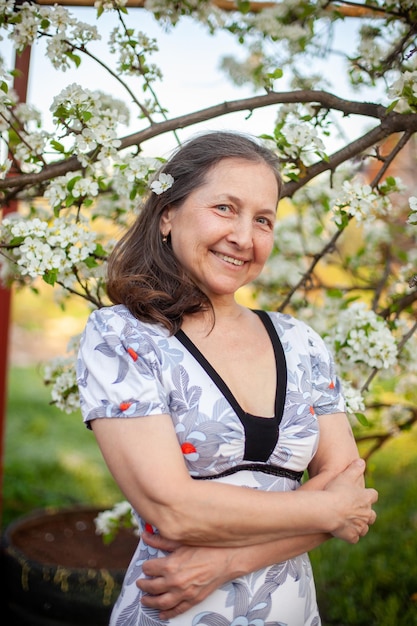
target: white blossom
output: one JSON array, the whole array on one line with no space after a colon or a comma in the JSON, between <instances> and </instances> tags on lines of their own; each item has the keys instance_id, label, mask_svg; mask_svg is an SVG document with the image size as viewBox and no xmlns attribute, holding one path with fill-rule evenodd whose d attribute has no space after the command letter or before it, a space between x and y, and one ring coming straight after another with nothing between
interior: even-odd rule
<instances>
[{"instance_id":1,"label":"white blossom","mask_svg":"<svg viewBox=\"0 0 417 626\"><path fill-rule=\"evenodd\" d=\"M395 339L386 322L372 311L367 309L365 304L361 302L355 302L347 309L339 313L335 327L330 330L327 337L333 347L334 351L338 353L338 360L346 359L351 364L364 362L369 368L386 369L392 368L397 362L397 347Z\"/></svg>"},{"instance_id":2,"label":"white blossom","mask_svg":"<svg viewBox=\"0 0 417 626\"><path fill-rule=\"evenodd\" d=\"M391 207L391 202L387 196L379 194L370 187L370 185L359 182L344 181L341 192L336 200L333 208L335 224L341 224L340 217L341 211L346 211L359 222L366 221L374 221L377 216L386 215Z\"/></svg>"},{"instance_id":3,"label":"white blossom","mask_svg":"<svg viewBox=\"0 0 417 626\"><path fill-rule=\"evenodd\" d=\"M409 224L417 225L417 197L413 196L409 198L409 206L411 210L411 214L409 215L408 220L407 220Z\"/></svg>"},{"instance_id":4,"label":"white blossom","mask_svg":"<svg viewBox=\"0 0 417 626\"><path fill-rule=\"evenodd\" d=\"M174 178L170 174L162 173L159 174L158 179L152 182L150 186L151 190L156 194L159 195L163 193L170 188L171 188L174 182Z\"/></svg>"},{"instance_id":5,"label":"white blossom","mask_svg":"<svg viewBox=\"0 0 417 626\"><path fill-rule=\"evenodd\" d=\"M10 159L6 158L4 162L0 164L0 179L5 179L12 165L12 161Z\"/></svg>"}]
</instances>

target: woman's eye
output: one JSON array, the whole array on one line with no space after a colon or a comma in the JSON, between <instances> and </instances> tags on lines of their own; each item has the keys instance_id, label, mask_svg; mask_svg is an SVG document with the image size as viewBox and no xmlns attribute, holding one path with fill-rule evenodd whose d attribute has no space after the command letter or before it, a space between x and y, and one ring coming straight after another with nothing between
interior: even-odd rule
<instances>
[{"instance_id":1,"label":"woman's eye","mask_svg":"<svg viewBox=\"0 0 417 626\"><path fill-rule=\"evenodd\" d=\"M271 221L267 218L263 217L259 217L257 220L257 222L261 224L266 226L270 226L271 225Z\"/></svg>"},{"instance_id":2,"label":"woman's eye","mask_svg":"<svg viewBox=\"0 0 417 626\"><path fill-rule=\"evenodd\" d=\"M219 210L221 212L226 212L230 211L230 207L227 205L226 205L220 204L222 205L217 205L217 210Z\"/></svg>"}]
</instances>

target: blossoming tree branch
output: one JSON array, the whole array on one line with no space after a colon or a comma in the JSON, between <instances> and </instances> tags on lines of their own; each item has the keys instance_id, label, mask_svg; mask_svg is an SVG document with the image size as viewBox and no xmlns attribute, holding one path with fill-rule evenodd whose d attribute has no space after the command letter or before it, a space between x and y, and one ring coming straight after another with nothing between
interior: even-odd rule
<instances>
[{"instance_id":1,"label":"blossoming tree branch","mask_svg":"<svg viewBox=\"0 0 417 626\"><path fill-rule=\"evenodd\" d=\"M295 0L255 3L238 0L232 2L145 0L141 9L129 9L126 0L99 0L94 3L97 10L94 24L81 23L62 3L0 1L0 25L3 36L11 39L18 53L44 38L50 63L59 71L76 70L88 58L106 71L110 80L125 90L124 101L93 89L87 89L74 81L54 97L50 105L56 127L53 133L47 131L35 105L19 102L13 90L13 71L1 62L0 125L3 158L0 164L0 200L4 208L13 200L19 200L20 210L5 217L0 226L1 279L6 286L33 287L40 279L49 284L62 304L71 296L86 302L86 311L108 304L105 288L106 260L117 236L140 209L162 155L143 156L148 140L171 132L176 141L178 130L236 112L274 108L275 120L261 135L280 157L285 184L276 227L276 246L266 270L250 289L257 305L295 313L321 332L335 355L357 440L368 443L364 456L369 455L390 437L417 422L417 142L417 9L414 0L375 0L330 3L323 0ZM253 86L253 96L171 116L169 102L161 102L157 91L163 75L151 57L158 49L158 42L135 28L134 11L149 11L168 30L172 30L184 19L192 19L211 34L224 30L237 38L246 56L242 61L228 56L221 61L226 81ZM74 363L78 338L74 337L67 354L47 365L44 378L51 386L53 403L68 413L78 408ZM107 44L112 64L95 55L92 45L100 39L100 16L110 11L115 23ZM357 99L338 97L332 85L332 59L343 59L347 79ZM341 23L354 19L356 49L347 51L334 35ZM137 129L128 135L121 130L129 121L128 101L135 110ZM344 121L367 120L358 136L352 136ZM328 60L329 75L319 75L314 71L315 59ZM168 181L153 181L157 189ZM339 148L330 148L338 138ZM361 100L364 88L369 97Z\"/></svg>"}]
</instances>

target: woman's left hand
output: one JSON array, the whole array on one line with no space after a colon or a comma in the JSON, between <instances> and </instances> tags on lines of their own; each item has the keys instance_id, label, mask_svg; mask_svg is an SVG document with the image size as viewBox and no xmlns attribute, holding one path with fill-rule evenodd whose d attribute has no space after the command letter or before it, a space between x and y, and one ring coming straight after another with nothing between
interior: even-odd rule
<instances>
[{"instance_id":1,"label":"woman's left hand","mask_svg":"<svg viewBox=\"0 0 417 626\"><path fill-rule=\"evenodd\" d=\"M146 561L143 565L143 571L147 578L141 578L136 581L136 585L146 594L142 598L142 604L147 607L160 610L160 619L167 619L180 615L203 600L227 581L237 576L238 572L231 573L230 567L233 548L198 547L184 546L163 538L159 534L154 535L144 531L142 537L145 543L150 546L171 553L167 556Z\"/></svg>"}]
</instances>

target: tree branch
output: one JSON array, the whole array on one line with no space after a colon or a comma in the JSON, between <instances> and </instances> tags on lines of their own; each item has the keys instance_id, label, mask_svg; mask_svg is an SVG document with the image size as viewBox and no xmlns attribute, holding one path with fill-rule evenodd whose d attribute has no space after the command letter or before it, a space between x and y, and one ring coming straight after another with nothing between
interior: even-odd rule
<instances>
[{"instance_id":1,"label":"tree branch","mask_svg":"<svg viewBox=\"0 0 417 626\"><path fill-rule=\"evenodd\" d=\"M345 17L353 17L357 18L382 17L388 15L387 11L383 8L376 6L369 6L341 0L334 2L330 2L324 9L328 11L336 12ZM51 6L56 4L66 6L77 6L94 7L94 0L37 0L37 4ZM211 0L212 5L226 12L239 11L236 0ZM282 2L250 2L249 12L258 13L265 9L273 8ZM126 8L144 8L145 0L127 0Z\"/></svg>"},{"instance_id":2,"label":"tree branch","mask_svg":"<svg viewBox=\"0 0 417 626\"><path fill-rule=\"evenodd\" d=\"M305 175L300 181L287 183L284 188L285 197L291 195L297 189L322 172L331 169L348 159L394 133L404 131L411 133L417 132L417 114L398 114L379 104L346 100L327 92L311 90L300 90L292 92L271 92L267 94L223 103L168 120L152 124L147 128L127 136L121 139L121 150L133 146L138 146L150 139L164 133L187 127L234 112L256 109L283 103L318 103L325 108L341 111L346 115L359 115L381 120L381 124L333 155L329 162L320 161L306 170ZM21 175L0 180L0 190L22 189L30 185L35 185L72 171L80 170L81 164L75 156L49 164L38 173Z\"/></svg>"}]
</instances>

